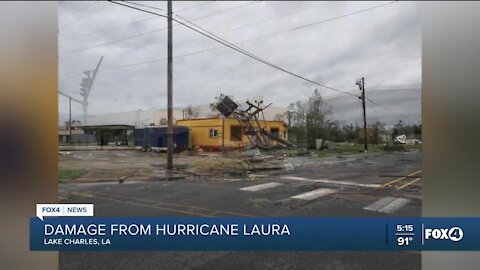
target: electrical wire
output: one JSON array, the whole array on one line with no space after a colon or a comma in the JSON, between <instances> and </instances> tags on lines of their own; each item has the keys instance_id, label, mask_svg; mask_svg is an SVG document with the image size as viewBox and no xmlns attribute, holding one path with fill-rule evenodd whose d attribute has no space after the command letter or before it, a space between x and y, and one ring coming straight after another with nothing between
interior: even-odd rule
<instances>
[{"instance_id":1,"label":"electrical wire","mask_svg":"<svg viewBox=\"0 0 480 270\"><path fill-rule=\"evenodd\" d=\"M139 6L146 7L161 11L167 12L167 11L161 8L145 5L143 4L130 1L123 0L123 2Z\"/></svg>"},{"instance_id":2,"label":"electrical wire","mask_svg":"<svg viewBox=\"0 0 480 270\"><path fill-rule=\"evenodd\" d=\"M298 10L284 14L274 17L263 20L258 21L244 25L243 25L230 29L218 33L216 34L221 34L230 32L238 30L259 24L278 19L288 16L300 13L307 11L310 11L319 7L321 7L330 4L335 3L335 1L330 1L327 3L323 3L323 4ZM192 41L200 40L205 38L202 38L193 40ZM179 44L175 45L179 47Z\"/></svg>"},{"instance_id":3,"label":"electrical wire","mask_svg":"<svg viewBox=\"0 0 480 270\"><path fill-rule=\"evenodd\" d=\"M289 29L262 35L245 40L242 41L242 43L248 42L261 39L272 36L286 33L295 31L309 27L325 23L344 18L354 15L358 14L378 8L383 7L390 4L397 3L398 1L399 0L395 1L389 2L388 3L364 9L347 14L332 18L319 21L305 25L304 25Z\"/></svg>"},{"instance_id":4,"label":"electrical wire","mask_svg":"<svg viewBox=\"0 0 480 270\"><path fill-rule=\"evenodd\" d=\"M335 91L345 94L357 97L357 95L325 85L309 79L285 69L269 62L233 44L195 24L191 21L178 15L175 15L182 19L195 26L197 29L184 23L172 18L176 22L190 29L224 45L253 59L298 78L313 84ZM281 32L288 32L318 24L324 22L330 21L334 19L342 18L384 6L395 2L397 1L393 1L388 3L366 9L348 14L335 18L298 27ZM167 17L167 16L131 6L112 1L109 1L112 3L141 11L162 17ZM372 103L389 111L394 112L393 110L389 109L378 103L369 98L365 98ZM178 57L195 54L201 52L193 52L187 54L176 56ZM156 59L158 60L148 61L148 63L157 62L165 59ZM212 49L200 51L202 52L212 50L218 48L212 48ZM146 7L153 8L152 7L145 5L141 5ZM142 63L138 63L133 65L144 64ZM163 9L156 8L156 9L163 10ZM108 68L102 68L105 69L110 69ZM280 33L278 32L273 34ZM395 113L402 115L396 112ZM128 1L125 2L129 3Z\"/></svg>"},{"instance_id":5,"label":"electrical wire","mask_svg":"<svg viewBox=\"0 0 480 270\"><path fill-rule=\"evenodd\" d=\"M371 103L376 105L383 109L396 114L403 117L407 118L407 120L410 120L410 117L403 114L397 112L387 107L383 106L384 105L377 103L379 102L376 102L371 99L366 97L365 99L371 102Z\"/></svg>"},{"instance_id":6,"label":"electrical wire","mask_svg":"<svg viewBox=\"0 0 480 270\"><path fill-rule=\"evenodd\" d=\"M309 26L331 21L337 19L342 18L370 10L393 3L397 2L398 1L394 1L388 3L358 11L337 17L321 21L320 22L310 23ZM256 37L249 39L236 42L233 44L242 44L242 43L260 39L268 36L293 31L293 29L300 29L304 27L305 26L301 26L296 28L290 29L283 31L276 32ZM214 48L200 51L198 52L207 52L212 51L216 49L220 49L222 47L216 47L218 48ZM241 27L230 30L224 31L226 32L235 30L252 25L257 23L253 23L253 24L242 26ZM292 12L293 13L285 14L278 17L289 15L297 12ZM263 22L276 18L272 18L260 22L256 22L259 23ZM302 12L305 10L299 10L298 12ZM146 61L148 62L143 62L146 63L150 63L150 61ZM114 61L116 62L111 62L114 63L119 61ZM183 44L187 43L189 42L185 42Z\"/></svg>"},{"instance_id":7,"label":"electrical wire","mask_svg":"<svg viewBox=\"0 0 480 270\"><path fill-rule=\"evenodd\" d=\"M200 6L207 5L215 2L217 1L208 1L210 2L203 3L189 7L179 10L173 11L176 12L181 12L195 8L196 8Z\"/></svg>"},{"instance_id":8,"label":"electrical wire","mask_svg":"<svg viewBox=\"0 0 480 270\"><path fill-rule=\"evenodd\" d=\"M150 21L148 20L158 19L158 16L154 16L154 17L145 18L143 19L113 27L93 32L86 33L71 37L60 40L59 43L61 43L74 40L85 37L97 34L99 34L113 30L136 24L141 22Z\"/></svg>"},{"instance_id":9,"label":"electrical wire","mask_svg":"<svg viewBox=\"0 0 480 270\"><path fill-rule=\"evenodd\" d=\"M68 54L75 53L91 49L123 41L140 37L145 35L154 33L162 31L167 29L167 27L163 27L161 28L155 29L151 31L146 32L130 36L125 37L117 40L110 41L86 47L64 52L59 55L64 55ZM199 20L227 12L229 12L236 9L242 8L258 3L254 1L252 2L254 3L250 2L245 5L242 5L231 8L214 13L192 19L192 21L195 20ZM143 10L141 9L111 1L108 2L114 3L125 6L140 10ZM166 17L166 15L155 13L151 13L153 14L162 17ZM177 24L172 26L175 27L179 25Z\"/></svg>"},{"instance_id":10,"label":"electrical wire","mask_svg":"<svg viewBox=\"0 0 480 270\"><path fill-rule=\"evenodd\" d=\"M137 63L128 64L113 66L107 66L99 69L102 70L107 70L118 69L122 68L135 66L147 64L154 63L166 60L169 58L158 58L160 59L155 59L143 62ZM223 46L219 46L221 47L217 47L205 50L191 52L189 53L178 55L172 57L173 59L178 58L189 56L202 53L209 51L225 48L227 47Z\"/></svg>"},{"instance_id":11,"label":"electrical wire","mask_svg":"<svg viewBox=\"0 0 480 270\"><path fill-rule=\"evenodd\" d=\"M348 95L357 96L348 92L330 87L302 76L290 71L269 62L245 50L240 48L233 44L217 36L190 22L190 23L194 25L198 28L203 30L203 32L187 24L176 19L172 18L172 20L190 29L211 39L228 47L249 57L265 64L283 72L318 86L338 92L344 93ZM133 9L163 17L167 17L167 16L146 10L113 1L109 1L115 4L124 6ZM208 34L204 33L207 32Z\"/></svg>"},{"instance_id":12,"label":"electrical wire","mask_svg":"<svg viewBox=\"0 0 480 270\"><path fill-rule=\"evenodd\" d=\"M285 17L290 15L297 14L303 12L312 10L317 8L323 6L330 4L335 3L335 1L330 1L327 3L323 3L323 4L298 10L284 14L274 17L240 26L235 28L229 29L218 33L216 34L221 34L238 30L255 25ZM196 41L205 39L205 37L199 37L201 38L193 39L180 43L176 43L175 45L177 48L186 44L188 44ZM142 56L145 55L145 52L139 55L135 55L132 57L125 58L110 62L110 64L117 63L121 61L123 61L127 59L137 58ZM202 52L211 51L213 51L210 49ZM165 47L157 51L162 51L160 50L167 48ZM150 61L147 61L143 63L150 63ZM183 10L182 8L182 10L175 12L178 13ZM238 42L239 45L242 42ZM155 52L156 55L159 52ZM190 21L197 20L195 19L194 19Z\"/></svg>"},{"instance_id":13,"label":"electrical wire","mask_svg":"<svg viewBox=\"0 0 480 270\"><path fill-rule=\"evenodd\" d=\"M379 117L374 103L371 103L370 99L369 101L372 105L372 109L373 108L376 119L376 122L380 122L380 118Z\"/></svg>"},{"instance_id":14,"label":"electrical wire","mask_svg":"<svg viewBox=\"0 0 480 270\"><path fill-rule=\"evenodd\" d=\"M96 13L104 8L108 6L108 3L104 3L106 4L89 13L71 22L66 24L59 27L59 30L61 30L68 26L69 26L78 22L83 19L92 15Z\"/></svg>"},{"instance_id":15,"label":"electrical wire","mask_svg":"<svg viewBox=\"0 0 480 270\"><path fill-rule=\"evenodd\" d=\"M99 1L96 1L82 8L75 12L79 13L82 12L82 11L87 9L92 6L99 3ZM73 14L67 17L67 18L63 18L62 20L66 20L68 17L69 20L69 18L73 18L74 16Z\"/></svg>"},{"instance_id":16,"label":"electrical wire","mask_svg":"<svg viewBox=\"0 0 480 270\"><path fill-rule=\"evenodd\" d=\"M142 19L132 22L113 27L108 28L101 30L93 32L86 33L60 40L59 43L61 43L74 40L85 37L106 32L117 29L127 26L133 25L142 22L149 21L154 19L158 19L158 16L153 16L155 17L151 17ZM196 7L212 3L216 1L209 1L211 2L204 3L187 8L176 11L178 13L183 11L186 10L192 9ZM129 3L135 3L129 1L124 1ZM95 2L94 4L98 3L99 2Z\"/></svg>"}]
</instances>

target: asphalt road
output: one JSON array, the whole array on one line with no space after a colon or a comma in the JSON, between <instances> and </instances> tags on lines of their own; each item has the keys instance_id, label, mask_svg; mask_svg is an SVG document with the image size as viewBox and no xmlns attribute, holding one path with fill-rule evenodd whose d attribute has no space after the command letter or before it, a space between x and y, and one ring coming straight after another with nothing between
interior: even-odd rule
<instances>
[{"instance_id":1,"label":"asphalt road","mask_svg":"<svg viewBox=\"0 0 480 270\"><path fill-rule=\"evenodd\" d=\"M421 152L407 152L376 155L360 155L352 157L333 158L316 163L302 164L302 159L288 159L284 162L296 163L287 170L263 172L244 178L226 177L218 179L200 179L196 177L167 182L163 181L113 183L67 184L60 186L60 193L71 203L95 203L95 216L245 216L249 217L264 216L421 216ZM60 269L421 269L421 257L419 252L60 252Z\"/></svg>"}]
</instances>

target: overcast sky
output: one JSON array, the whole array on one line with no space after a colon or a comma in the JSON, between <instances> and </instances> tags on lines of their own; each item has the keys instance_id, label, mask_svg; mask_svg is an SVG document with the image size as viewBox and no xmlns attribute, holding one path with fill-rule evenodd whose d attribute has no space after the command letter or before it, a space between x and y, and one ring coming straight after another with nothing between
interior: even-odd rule
<instances>
[{"instance_id":1,"label":"overcast sky","mask_svg":"<svg viewBox=\"0 0 480 270\"><path fill-rule=\"evenodd\" d=\"M375 95L384 108L377 106L375 115L381 120L396 114L396 118L413 118L417 124L420 116L421 56L421 26L418 4L413 2L398 2L367 10L390 2L290 2L286 1L190 2L173 2L174 18L181 20L181 16L262 58L295 73L329 86L357 94L356 79L364 76L368 96L371 92L378 91ZM89 113L93 115L156 108L166 108L166 55L167 20L160 17L106 2L76 2L64 1L59 3L59 89L78 98L82 71L94 68L102 55L104 60L89 98ZM182 56L174 58L174 107L181 107L211 103L218 94L225 93L241 99L263 96L265 102L284 107L293 102L306 99L317 87L324 97L334 97L335 111L344 118L355 118L361 103L353 97L313 85L250 58L222 45L182 26L174 26L173 31L174 56ZM68 116L68 99L59 96L59 117ZM156 2L137 2L164 10L151 10L166 15L166 1ZM81 105L73 104L72 109L73 116L78 117L82 112Z\"/></svg>"}]
</instances>

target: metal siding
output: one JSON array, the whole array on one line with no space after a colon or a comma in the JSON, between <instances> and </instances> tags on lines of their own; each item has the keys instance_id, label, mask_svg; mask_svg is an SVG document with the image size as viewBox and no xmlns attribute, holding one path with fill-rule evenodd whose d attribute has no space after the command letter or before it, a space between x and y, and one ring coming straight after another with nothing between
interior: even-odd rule
<instances>
[{"instance_id":1,"label":"metal siding","mask_svg":"<svg viewBox=\"0 0 480 270\"><path fill-rule=\"evenodd\" d=\"M135 129L134 133L135 139L135 146L142 146L146 145L150 147L167 147L167 127L148 127L146 128L139 128ZM180 150L180 151L188 149L189 143L189 127L177 126L173 129L174 141L177 145L176 150Z\"/></svg>"}]
</instances>

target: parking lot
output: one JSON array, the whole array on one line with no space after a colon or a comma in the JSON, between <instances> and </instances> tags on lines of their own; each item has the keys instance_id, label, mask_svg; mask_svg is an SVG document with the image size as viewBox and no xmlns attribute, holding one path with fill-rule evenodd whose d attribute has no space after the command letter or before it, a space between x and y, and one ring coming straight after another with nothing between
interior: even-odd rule
<instances>
[{"instance_id":1,"label":"parking lot","mask_svg":"<svg viewBox=\"0 0 480 270\"><path fill-rule=\"evenodd\" d=\"M244 175L224 175L220 177L184 177L171 181L149 178L120 181L73 182L59 185L60 195L64 202L77 203L94 203L96 216L154 216L158 217L189 216L214 217L227 216L252 217L309 216L421 216L421 151L402 152L363 154L317 159L306 157L294 157L281 161L293 165L280 170L265 171ZM174 265L185 265L184 269L223 269L227 267L244 269L420 269L420 253L412 252L139 252L117 253L61 252L60 261L62 269L173 269ZM138 153L126 154L120 155L138 155ZM184 157L184 162L192 161ZM158 268L159 263L164 267Z\"/></svg>"}]
</instances>

